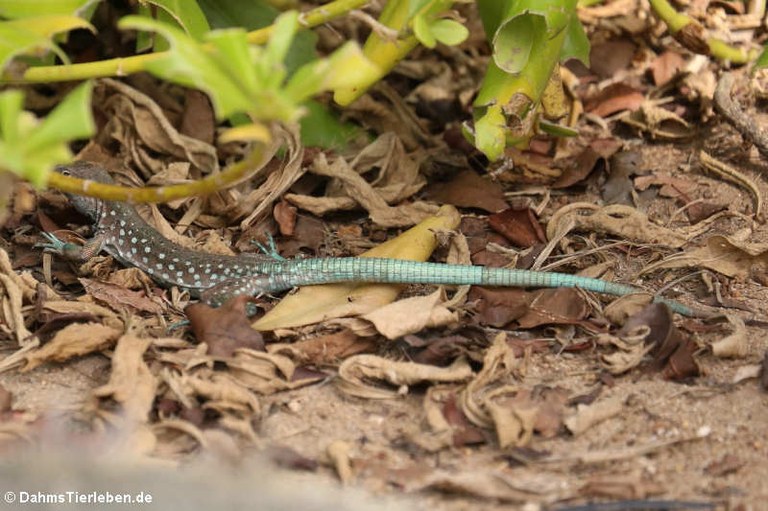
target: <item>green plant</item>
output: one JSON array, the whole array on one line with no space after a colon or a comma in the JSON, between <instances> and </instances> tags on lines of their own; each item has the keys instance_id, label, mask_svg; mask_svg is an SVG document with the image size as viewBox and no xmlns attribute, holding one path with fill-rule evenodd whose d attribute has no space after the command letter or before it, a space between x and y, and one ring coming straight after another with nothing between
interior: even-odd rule
<instances>
[{"instance_id":1,"label":"green plant","mask_svg":"<svg viewBox=\"0 0 768 511\"><path fill-rule=\"evenodd\" d=\"M106 198L153 202L215 191L239 180L261 161L261 150L270 137L270 127L273 122L295 123L307 114L319 120L304 126L323 126L306 137L320 142L342 137L350 130L311 99L323 91L331 91L338 105L348 105L390 72L392 68L419 44L431 49L438 44L459 44L469 32L452 8L472 0L387 0L362 49L349 41L325 57L316 56L311 29L366 5L366 0L336 0L301 14L290 10L280 14L271 2L257 0L218 2L211 0L140 0L136 14L119 20L119 29L136 31L136 52L149 51L127 57L72 64L57 43L74 29L95 30L89 21L99 4L99 0L40 0L32 2L0 0L0 39L0 65L5 85L67 81L149 72L163 80L202 90L211 98L218 119L231 125L221 139L254 141L252 153L218 175L193 183L156 190L97 185L85 190L81 182L48 171L56 164L70 159L67 141L90 136L89 85L81 87L46 119L38 121L21 109L20 91L5 92L0 101L0 170L11 171L39 186L46 183L66 191L85 192ZM473 123L465 126L465 135L492 160L500 158L508 146L525 146L534 134L543 131L565 136L574 132L557 124L564 113L562 89L559 80L559 62L572 57L587 61L589 44L577 16L577 0L475 0L492 51L489 65L474 104ZM652 0L653 8L676 34L692 24L662 0ZM755 56L709 40L708 49L714 54L743 62ZM37 122L39 135L28 131Z\"/></svg>"}]
</instances>

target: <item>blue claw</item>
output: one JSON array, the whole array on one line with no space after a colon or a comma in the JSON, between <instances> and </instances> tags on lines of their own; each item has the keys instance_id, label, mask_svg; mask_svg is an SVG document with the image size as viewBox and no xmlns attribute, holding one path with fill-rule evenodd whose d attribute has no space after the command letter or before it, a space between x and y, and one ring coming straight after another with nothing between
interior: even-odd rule
<instances>
[{"instance_id":1,"label":"blue claw","mask_svg":"<svg viewBox=\"0 0 768 511\"><path fill-rule=\"evenodd\" d=\"M267 241L267 246L264 245L256 240L251 241L263 254L277 261L284 261L287 259L279 254L275 241L273 237L270 233L266 233Z\"/></svg>"}]
</instances>

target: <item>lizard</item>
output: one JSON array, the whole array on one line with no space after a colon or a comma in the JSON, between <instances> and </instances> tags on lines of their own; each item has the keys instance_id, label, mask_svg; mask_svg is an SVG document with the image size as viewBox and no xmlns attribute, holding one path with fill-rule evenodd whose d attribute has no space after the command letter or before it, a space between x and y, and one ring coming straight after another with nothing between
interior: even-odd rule
<instances>
[{"instance_id":1,"label":"lizard","mask_svg":"<svg viewBox=\"0 0 768 511\"><path fill-rule=\"evenodd\" d=\"M284 291L298 286L348 282L450 285L480 285L494 287L523 287L542 288L573 287L604 294L620 296L644 292L634 286L564 273L450 264L381 258L340 257L284 259L274 251L271 255L258 254L221 255L188 249L172 242L143 220L134 207L127 203L67 193L70 203L93 223L93 237L81 245L61 241L54 234L42 233L48 241L37 246L70 260L86 261L103 250L124 265L139 268L164 288L174 286L189 291L190 295L212 306L221 306L227 299L240 295L255 295ZM83 179L110 184L115 182L103 167L86 161L78 161L71 164L57 166L55 171ZM653 301L665 304L678 313L690 316L709 315L662 296L655 296Z\"/></svg>"}]
</instances>

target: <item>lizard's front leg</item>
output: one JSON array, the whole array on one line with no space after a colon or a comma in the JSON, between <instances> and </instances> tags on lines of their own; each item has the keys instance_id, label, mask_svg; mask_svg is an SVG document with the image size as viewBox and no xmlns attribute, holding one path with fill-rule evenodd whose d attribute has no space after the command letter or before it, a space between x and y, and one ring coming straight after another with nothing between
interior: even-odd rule
<instances>
[{"instance_id":1,"label":"lizard's front leg","mask_svg":"<svg viewBox=\"0 0 768 511\"><path fill-rule=\"evenodd\" d=\"M87 241L82 245L63 241L53 234L46 232L40 233L46 238L47 242L43 243L39 243L34 246L37 248L43 248L45 252L56 254L62 258L71 261L80 262L84 262L89 260L100 252L104 243L105 237L102 235L97 235Z\"/></svg>"}]
</instances>

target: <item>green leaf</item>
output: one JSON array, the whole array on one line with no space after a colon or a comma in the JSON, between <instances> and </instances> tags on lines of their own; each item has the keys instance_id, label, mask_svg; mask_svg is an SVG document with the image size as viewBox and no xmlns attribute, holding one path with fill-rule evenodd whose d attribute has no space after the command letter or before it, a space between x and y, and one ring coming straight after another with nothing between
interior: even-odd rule
<instances>
[{"instance_id":1,"label":"green leaf","mask_svg":"<svg viewBox=\"0 0 768 511\"><path fill-rule=\"evenodd\" d=\"M94 4L99 0L0 0L0 16L13 19L32 17L47 15L69 15L84 12L89 4Z\"/></svg>"},{"instance_id":2,"label":"green leaf","mask_svg":"<svg viewBox=\"0 0 768 511\"><path fill-rule=\"evenodd\" d=\"M488 157L489 160L496 161L504 152L506 141L506 120L503 114L501 107L497 105L492 105L487 108L485 112L475 123L475 146Z\"/></svg>"},{"instance_id":3,"label":"green leaf","mask_svg":"<svg viewBox=\"0 0 768 511\"><path fill-rule=\"evenodd\" d=\"M23 96L17 89L0 93L0 169L14 172L39 187L45 184L49 170L56 164L68 162L72 157L67 143L73 139L86 138L92 135L95 130L91 114L91 101L92 83L86 82L75 89L43 120L39 121L30 113L22 110Z\"/></svg>"},{"instance_id":4,"label":"green leaf","mask_svg":"<svg viewBox=\"0 0 768 511\"><path fill-rule=\"evenodd\" d=\"M47 147L74 139L86 138L94 132L95 128L91 114L91 104L92 82L85 82L68 95L64 99L54 110L47 115L39 127L26 139L25 143L29 151L43 150Z\"/></svg>"},{"instance_id":5,"label":"green leaf","mask_svg":"<svg viewBox=\"0 0 768 511\"><path fill-rule=\"evenodd\" d=\"M249 31L266 27L272 24L281 12L262 0L228 0L224 2L219 0L197 0L212 28L220 28L241 27ZM315 48L318 37L315 32L306 30L298 33L295 38L286 57L283 62L287 71L290 75L301 66L317 58Z\"/></svg>"},{"instance_id":6,"label":"green leaf","mask_svg":"<svg viewBox=\"0 0 768 511\"><path fill-rule=\"evenodd\" d=\"M526 14L513 18L502 26L497 32L493 42L493 58L498 67L510 74L519 74L528 63L534 47L539 47L546 43L546 21L541 15Z\"/></svg>"},{"instance_id":7,"label":"green leaf","mask_svg":"<svg viewBox=\"0 0 768 511\"><path fill-rule=\"evenodd\" d=\"M320 147L324 149L341 149L351 140L364 133L360 127L350 123L343 123L323 105L313 100L305 102L306 114L300 121L302 142L309 147Z\"/></svg>"},{"instance_id":8,"label":"green leaf","mask_svg":"<svg viewBox=\"0 0 768 511\"><path fill-rule=\"evenodd\" d=\"M376 76L380 73L379 69L365 57L357 44L353 42L347 42L331 54L328 58L315 61L300 68L290 79L284 89L284 93L294 101L300 102L324 90L331 90L341 87L353 87L370 82L371 77Z\"/></svg>"},{"instance_id":9,"label":"green leaf","mask_svg":"<svg viewBox=\"0 0 768 511\"><path fill-rule=\"evenodd\" d=\"M571 58L575 58L582 62L585 66L589 67L590 43L583 26L577 16L574 16L568 26L566 36L561 53L560 60L564 61Z\"/></svg>"},{"instance_id":10,"label":"green leaf","mask_svg":"<svg viewBox=\"0 0 768 511\"><path fill-rule=\"evenodd\" d=\"M413 28L414 34L420 43L426 47L433 48L436 46L436 38L425 16L414 16L413 23Z\"/></svg>"},{"instance_id":11,"label":"green leaf","mask_svg":"<svg viewBox=\"0 0 768 511\"><path fill-rule=\"evenodd\" d=\"M195 1L185 0L144 0L148 3L156 6L160 8L170 16L178 25L183 30L195 40L202 41L204 36L210 29L208 22L202 10Z\"/></svg>"},{"instance_id":12,"label":"green leaf","mask_svg":"<svg viewBox=\"0 0 768 511\"><path fill-rule=\"evenodd\" d=\"M120 20L118 27L157 32L168 40L172 48L164 57L148 63L147 70L159 77L176 83L205 91L210 96L218 118L225 118L239 111L250 111L254 105L246 86L254 80L245 75L253 72L253 66L249 63L242 68L232 67L232 59L241 64L240 56L244 51L227 51L221 40L237 38L239 42L229 41L233 45L247 46L244 31L233 29L227 30L218 35L212 36L212 43L220 45L218 59L208 53L195 41L179 29L156 20L134 16L127 16Z\"/></svg>"},{"instance_id":13,"label":"green leaf","mask_svg":"<svg viewBox=\"0 0 768 511\"><path fill-rule=\"evenodd\" d=\"M754 65L754 69L759 69L763 68L768 67L768 45L766 45L761 53L755 61Z\"/></svg>"},{"instance_id":14,"label":"green leaf","mask_svg":"<svg viewBox=\"0 0 768 511\"><path fill-rule=\"evenodd\" d=\"M4 69L14 56L43 49L49 49L58 53L66 63L67 58L50 39L55 34L79 28L85 28L96 31L87 21L75 16L53 15L48 15L31 18L25 18L16 20L0 22L0 69Z\"/></svg>"},{"instance_id":15,"label":"green leaf","mask_svg":"<svg viewBox=\"0 0 768 511\"><path fill-rule=\"evenodd\" d=\"M431 26L432 33L437 40L443 44L451 46L459 44L466 40L469 35L468 29L463 25L455 20L445 19L438 19Z\"/></svg>"}]
</instances>

